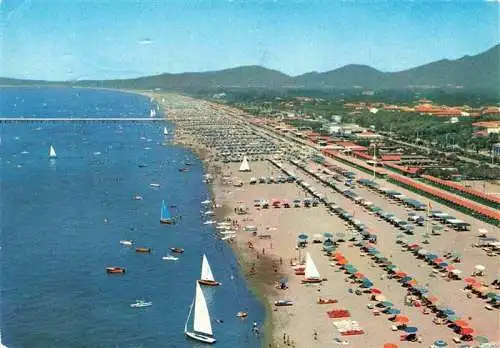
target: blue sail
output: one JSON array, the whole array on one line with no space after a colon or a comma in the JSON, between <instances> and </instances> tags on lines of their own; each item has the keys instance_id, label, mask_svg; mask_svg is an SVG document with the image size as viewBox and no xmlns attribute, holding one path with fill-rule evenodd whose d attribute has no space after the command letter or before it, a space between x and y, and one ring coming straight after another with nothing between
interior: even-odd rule
<instances>
[{"instance_id":1,"label":"blue sail","mask_svg":"<svg viewBox=\"0 0 500 348\"><path fill-rule=\"evenodd\" d=\"M162 204L161 211L160 222L167 223L173 222L172 221L172 217L166 205L164 200L163 199Z\"/></svg>"}]
</instances>

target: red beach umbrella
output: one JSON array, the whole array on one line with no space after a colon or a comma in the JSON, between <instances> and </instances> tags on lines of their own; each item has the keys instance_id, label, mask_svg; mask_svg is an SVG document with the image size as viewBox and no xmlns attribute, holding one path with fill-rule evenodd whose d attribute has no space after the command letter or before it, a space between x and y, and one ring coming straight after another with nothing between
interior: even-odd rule
<instances>
[{"instance_id":1,"label":"red beach umbrella","mask_svg":"<svg viewBox=\"0 0 500 348\"><path fill-rule=\"evenodd\" d=\"M445 261L441 258L437 258L433 260L433 263L438 264L442 263L443 262Z\"/></svg>"},{"instance_id":2,"label":"red beach umbrella","mask_svg":"<svg viewBox=\"0 0 500 348\"><path fill-rule=\"evenodd\" d=\"M466 283L471 285L477 282L478 281L474 278L472 277L468 277L463 280L466 282Z\"/></svg>"},{"instance_id":3,"label":"red beach umbrella","mask_svg":"<svg viewBox=\"0 0 500 348\"><path fill-rule=\"evenodd\" d=\"M470 325L464 320L457 320L453 322L455 323L454 324L462 328L468 327Z\"/></svg>"},{"instance_id":4,"label":"red beach umbrella","mask_svg":"<svg viewBox=\"0 0 500 348\"><path fill-rule=\"evenodd\" d=\"M472 328L468 327L463 327L465 328L461 328L460 333L462 335L470 335L474 333L474 330Z\"/></svg>"},{"instance_id":5,"label":"red beach umbrella","mask_svg":"<svg viewBox=\"0 0 500 348\"><path fill-rule=\"evenodd\" d=\"M381 290L376 288L372 288L371 291L371 293L376 294L382 294L382 291Z\"/></svg>"}]
</instances>

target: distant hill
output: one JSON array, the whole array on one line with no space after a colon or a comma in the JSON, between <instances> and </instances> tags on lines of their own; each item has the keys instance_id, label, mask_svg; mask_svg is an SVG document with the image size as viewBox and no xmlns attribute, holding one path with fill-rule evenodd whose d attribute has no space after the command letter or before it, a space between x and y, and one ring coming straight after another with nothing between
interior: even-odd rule
<instances>
[{"instance_id":1,"label":"distant hill","mask_svg":"<svg viewBox=\"0 0 500 348\"><path fill-rule=\"evenodd\" d=\"M240 88L256 88L279 89L283 88L312 89L343 89L360 88L378 90L391 89L461 87L465 89L478 89L498 92L500 84L500 44L488 50L475 56L465 56L456 60L441 60L399 72L383 72L365 65L349 65L322 73L312 72L292 77L275 70L268 69L260 66L244 66L216 71L173 74L166 73L160 75L143 77L132 79L95 81L56 82L21 80L0 78L0 85L45 85L60 84L78 86L141 89L152 89L157 88L177 90Z\"/></svg>"}]
</instances>

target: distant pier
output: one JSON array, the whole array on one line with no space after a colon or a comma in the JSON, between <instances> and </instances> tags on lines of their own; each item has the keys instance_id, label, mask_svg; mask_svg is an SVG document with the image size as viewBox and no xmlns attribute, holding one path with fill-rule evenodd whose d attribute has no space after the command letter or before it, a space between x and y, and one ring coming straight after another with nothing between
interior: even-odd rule
<instances>
[{"instance_id":1,"label":"distant pier","mask_svg":"<svg viewBox=\"0 0 500 348\"><path fill-rule=\"evenodd\" d=\"M36 123L59 122L84 123L89 123L94 122L94 123L127 122L137 123L142 122L164 122L167 120L164 118L157 118L135 117L46 117L42 118L36 117L0 117L0 123Z\"/></svg>"}]
</instances>

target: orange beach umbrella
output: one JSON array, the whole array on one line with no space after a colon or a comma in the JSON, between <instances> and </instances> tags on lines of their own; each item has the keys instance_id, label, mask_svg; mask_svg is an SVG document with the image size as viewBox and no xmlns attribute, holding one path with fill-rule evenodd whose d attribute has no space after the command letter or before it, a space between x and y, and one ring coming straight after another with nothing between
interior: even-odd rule
<instances>
[{"instance_id":1,"label":"orange beach umbrella","mask_svg":"<svg viewBox=\"0 0 500 348\"><path fill-rule=\"evenodd\" d=\"M409 318L407 316L401 315L397 315L395 318L395 322L400 323L407 323L409 322Z\"/></svg>"},{"instance_id":2,"label":"orange beach umbrella","mask_svg":"<svg viewBox=\"0 0 500 348\"><path fill-rule=\"evenodd\" d=\"M398 345L393 343L385 343L383 346L383 348L398 348Z\"/></svg>"}]
</instances>

